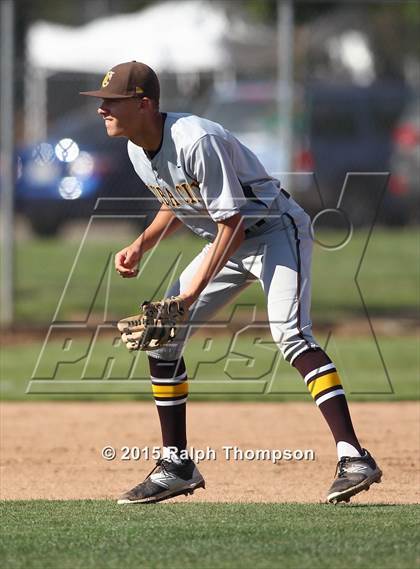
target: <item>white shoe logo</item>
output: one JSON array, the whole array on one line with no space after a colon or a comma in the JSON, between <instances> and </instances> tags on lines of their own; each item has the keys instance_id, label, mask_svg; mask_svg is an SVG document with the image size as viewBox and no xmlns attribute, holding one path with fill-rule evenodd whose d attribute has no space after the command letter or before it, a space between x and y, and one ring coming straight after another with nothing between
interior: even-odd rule
<instances>
[{"instance_id":1,"label":"white shoe logo","mask_svg":"<svg viewBox=\"0 0 420 569\"><path fill-rule=\"evenodd\" d=\"M166 473L155 473L150 476L151 481L154 483L164 487L165 488L169 488L169 484L168 481L176 479L175 475L170 473L164 474Z\"/></svg>"},{"instance_id":2,"label":"white shoe logo","mask_svg":"<svg viewBox=\"0 0 420 569\"><path fill-rule=\"evenodd\" d=\"M367 466L361 465L351 465L353 466L348 466L346 469L347 472L352 473L361 473L367 470L368 468Z\"/></svg>"}]
</instances>

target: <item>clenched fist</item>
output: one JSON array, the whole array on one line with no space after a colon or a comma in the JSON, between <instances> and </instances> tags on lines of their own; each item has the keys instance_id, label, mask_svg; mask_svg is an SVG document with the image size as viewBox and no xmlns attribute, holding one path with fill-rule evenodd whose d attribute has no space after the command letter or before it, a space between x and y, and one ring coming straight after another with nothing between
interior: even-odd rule
<instances>
[{"instance_id":1,"label":"clenched fist","mask_svg":"<svg viewBox=\"0 0 420 569\"><path fill-rule=\"evenodd\" d=\"M138 272L138 265L141 258L141 254L139 246L135 243L134 243L116 253L114 260L115 268L118 273L124 278L131 278L137 276Z\"/></svg>"}]
</instances>

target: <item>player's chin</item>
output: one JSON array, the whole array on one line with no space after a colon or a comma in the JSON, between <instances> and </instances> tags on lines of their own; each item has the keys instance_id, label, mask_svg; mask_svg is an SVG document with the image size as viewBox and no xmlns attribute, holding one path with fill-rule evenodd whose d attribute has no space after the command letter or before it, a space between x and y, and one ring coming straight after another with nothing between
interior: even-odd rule
<instances>
[{"instance_id":1,"label":"player's chin","mask_svg":"<svg viewBox=\"0 0 420 569\"><path fill-rule=\"evenodd\" d=\"M106 131L108 136L111 137L117 137L124 136L124 132L123 129L117 127L111 124L106 124Z\"/></svg>"},{"instance_id":2,"label":"player's chin","mask_svg":"<svg viewBox=\"0 0 420 569\"><path fill-rule=\"evenodd\" d=\"M107 135L110 137L120 137L125 135L122 132L116 131L109 129L107 129Z\"/></svg>"}]
</instances>

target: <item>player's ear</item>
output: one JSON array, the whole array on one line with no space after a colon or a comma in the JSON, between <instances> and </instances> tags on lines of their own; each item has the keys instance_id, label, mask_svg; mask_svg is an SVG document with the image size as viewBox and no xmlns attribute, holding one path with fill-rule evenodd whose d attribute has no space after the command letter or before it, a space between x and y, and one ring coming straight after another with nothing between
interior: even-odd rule
<instances>
[{"instance_id":1,"label":"player's ear","mask_svg":"<svg viewBox=\"0 0 420 569\"><path fill-rule=\"evenodd\" d=\"M155 102L151 99L147 97L143 97L138 101L142 104L137 108L140 108L145 111L153 111L155 108Z\"/></svg>"},{"instance_id":2,"label":"player's ear","mask_svg":"<svg viewBox=\"0 0 420 569\"><path fill-rule=\"evenodd\" d=\"M138 111L143 112L148 109L145 101L145 98L141 97L143 98L136 98L136 104L135 104L137 112Z\"/></svg>"}]
</instances>

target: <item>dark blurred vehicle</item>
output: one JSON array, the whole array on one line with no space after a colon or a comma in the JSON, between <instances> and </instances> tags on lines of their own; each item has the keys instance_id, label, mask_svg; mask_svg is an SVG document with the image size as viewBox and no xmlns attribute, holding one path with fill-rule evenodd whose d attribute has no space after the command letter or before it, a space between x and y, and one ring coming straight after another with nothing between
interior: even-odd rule
<instances>
[{"instance_id":1,"label":"dark blurred vehicle","mask_svg":"<svg viewBox=\"0 0 420 569\"><path fill-rule=\"evenodd\" d=\"M35 233L43 236L54 235L70 220L90 217L98 198L115 198L140 197L146 195L145 187L135 173L127 155L125 139L109 139L104 128L103 121L92 112L78 112L66 117L54 125L48 140L18 151L18 161L16 191L16 207L29 221Z\"/></svg>"},{"instance_id":2,"label":"dark blurred vehicle","mask_svg":"<svg viewBox=\"0 0 420 569\"><path fill-rule=\"evenodd\" d=\"M419 221L420 191L419 175L420 169L420 94L416 93L408 104L396 126L393 132L393 150L391 158L391 174L389 186L391 194L400 207L396 213L403 222Z\"/></svg>"},{"instance_id":3,"label":"dark blurred vehicle","mask_svg":"<svg viewBox=\"0 0 420 569\"><path fill-rule=\"evenodd\" d=\"M289 180L289 188L296 199L313 215L321 208L320 198L309 173L314 172L325 207L335 207L348 172L359 173L350 177L346 191L346 207L355 225L362 225L371 221L374 214L373 210L383 189L384 176L366 176L366 173L389 171L393 143L392 134L407 97L407 90L403 85L382 83L367 87L314 83L295 90L299 95L293 120L294 144L292 151L292 162L295 173L300 173ZM204 116L222 124L256 153L271 175L284 171L285 161L279 148L278 129L279 113L276 98L276 84L272 82L239 82L229 88L223 87L213 93ZM384 211L391 211L394 205L387 193L383 205Z\"/></svg>"},{"instance_id":4,"label":"dark blurred vehicle","mask_svg":"<svg viewBox=\"0 0 420 569\"><path fill-rule=\"evenodd\" d=\"M335 206L348 173L353 173L349 179L345 194L346 208L353 222L360 226L373 220L374 210L383 191L383 181L385 177L373 174L389 172L393 145L393 131L401 114L408 96L408 89L402 84L376 83L369 86L316 84L308 85L305 91L309 140L317 181L325 201L330 208ZM382 220L390 219L395 203L394 198L387 189L381 209Z\"/></svg>"}]
</instances>

